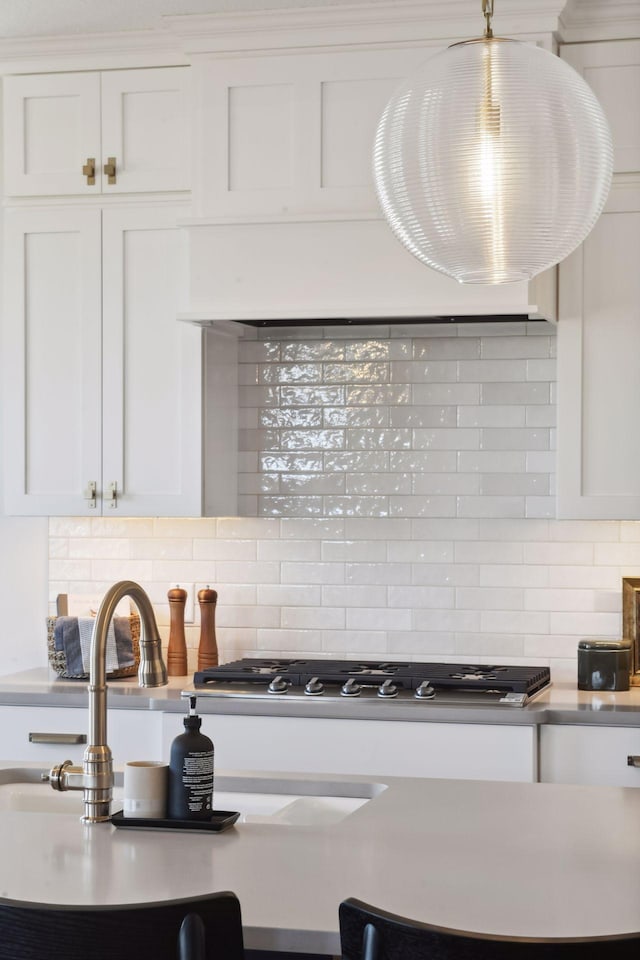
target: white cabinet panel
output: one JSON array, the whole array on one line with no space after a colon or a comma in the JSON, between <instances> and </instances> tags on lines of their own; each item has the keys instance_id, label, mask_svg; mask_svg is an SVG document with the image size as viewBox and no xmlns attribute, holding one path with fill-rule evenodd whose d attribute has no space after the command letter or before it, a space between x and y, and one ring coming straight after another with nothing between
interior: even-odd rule
<instances>
[{"instance_id":1,"label":"white cabinet panel","mask_svg":"<svg viewBox=\"0 0 640 960\"><path fill-rule=\"evenodd\" d=\"M136 70L108 71L101 75L102 101L102 155L104 164L110 156L116 158L116 183L110 184L106 176L102 175L102 188L105 193L141 192L189 189L190 171L188 111L188 87L189 69L185 67Z\"/></svg>"},{"instance_id":2,"label":"white cabinet panel","mask_svg":"<svg viewBox=\"0 0 640 960\"><path fill-rule=\"evenodd\" d=\"M580 247L559 266L557 515L562 518L609 519L640 519L640 491L637 480L640 470L640 441L636 424L640 390L637 374L637 357L640 346L640 276L637 251L640 247L640 40L568 45L561 54L592 86L610 122L614 143L615 172L609 199L597 224Z\"/></svg>"},{"instance_id":3,"label":"white cabinet panel","mask_svg":"<svg viewBox=\"0 0 640 960\"><path fill-rule=\"evenodd\" d=\"M5 295L3 363L5 457L5 492L7 512L21 514L80 514L88 509L83 495L90 481L100 482L101 310L101 257L100 212L77 208L71 210L7 211L5 217Z\"/></svg>"},{"instance_id":4,"label":"white cabinet panel","mask_svg":"<svg viewBox=\"0 0 640 960\"><path fill-rule=\"evenodd\" d=\"M605 112L611 129L614 146L614 173L640 171L640 40L620 40L616 41L568 45L562 48L561 57L573 66L584 78L592 88Z\"/></svg>"},{"instance_id":5,"label":"white cabinet panel","mask_svg":"<svg viewBox=\"0 0 640 960\"><path fill-rule=\"evenodd\" d=\"M640 276L637 251L640 247L640 184L616 182L604 212L586 241L560 266L560 319L558 327L558 516L564 518L631 519L640 518L640 491L637 484L640 471L640 440L637 429L637 411L640 405L640 386L637 375L637 357L640 350Z\"/></svg>"},{"instance_id":6,"label":"white cabinet panel","mask_svg":"<svg viewBox=\"0 0 640 960\"><path fill-rule=\"evenodd\" d=\"M0 759L4 761L41 761L53 764L68 759L81 762L87 744L52 744L29 741L30 734L76 734L87 737L89 728L88 708L9 706L0 706ZM141 759L162 760L161 714L149 711L129 710L109 710L107 730L107 740L113 754L114 764L120 765L129 760Z\"/></svg>"},{"instance_id":7,"label":"white cabinet panel","mask_svg":"<svg viewBox=\"0 0 640 960\"><path fill-rule=\"evenodd\" d=\"M100 75L96 73L82 74L65 74L7 77L3 79L4 91L5 157L4 190L9 195L94 194L99 187L87 183L81 167L92 157L100 170Z\"/></svg>"},{"instance_id":8,"label":"white cabinet panel","mask_svg":"<svg viewBox=\"0 0 640 960\"><path fill-rule=\"evenodd\" d=\"M151 69L11 76L4 79L5 149L5 193L9 196L88 195L189 189L189 131L187 115L188 67ZM103 167L111 157L115 158L116 174L111 184ZM96 168L92 183L83 168L91 160Z\"/></svg>"},{"instance_id":9,"label":"white cabinet panel","mask_svg":"<svg viewBox=\"0 0 640 960\"><path fill-rule=\"evenodd\" d=\"M216 767L223 769L244 769L386 776L402 776L504 780L532 782L536 779L536 729L532 726L454 724L338 719L231 716L203 714L202 730L214 741ZM167 756L172 739L182 731L182 720L179 714L165 714L163 722L164 749Z\"/></svg>"},{"instance_id":10,"label":"white cabinet panel","mask_svg":"<svg viewBox=\"0 0 640 960\"><path fill-rule=\"evenodd\" d=\"M374 131L391 93L409 72L438 48L426 46L422 48L356 51L229 59L199 58L193 68L195 88L193 122L200 148L195 163L194 201L198 215L211 217L339 213L343 216L356 213L379 214L371 172Z\"/></svg>"},{"instance_id":11,"label":"white cabinet panel","mask_svg":"<svg viewBox=\"0 0 640 960\"><path fill-rule=\"evenodd\" d=\"M94 515L100 512L133 516L200 515L202 502L201 445L202 334L198 329L176 321L186 284L186 239L175 223L185 212L185 206L148 207L140 206L107 209L61 208L11 210L7 214L6 238L4 374L5 402L5 497L7 513L29 515ZM88 484L95 483L95 502L87 499ZM110 498L114 483L117 497Z\"/></svg>"},{"instance_id":12,"label":"white cabinet panel","mask_svg":"<svg viewBox=\"0 0 640 960\"><path fill-rule=\"evenodd\" d=\"M185 236L174 224L183 211L175 207L151 209L133 208L106 209L103 213L103 238L105 253L103 272L103 492L116 482L118 494L117 512L130 516L201 514L201 420L200 415L202 334L195 328L175 321L186 289L187 269Z\"/></svg>"},{"instance_id":13,"label":"white cabinet panel","mask_svg":"<svg viewBox=\"0 0 640 960\"><path fill-rule=\"evenodd\" d=\"M628 756L640 757L640 728L557 725L542 725L540 732L540 778L542 782L589 784L599 784L640 787L640 768L628 765Z\"/></svg>"}]
</instances>

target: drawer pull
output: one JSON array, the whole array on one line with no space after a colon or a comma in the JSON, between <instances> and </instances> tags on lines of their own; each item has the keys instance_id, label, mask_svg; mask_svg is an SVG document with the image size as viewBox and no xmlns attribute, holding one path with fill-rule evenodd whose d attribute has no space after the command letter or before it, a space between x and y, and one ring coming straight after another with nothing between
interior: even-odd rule
<instances>
[{"instance_id":1,"label":"drawer pull","mask_svg":"<svg viewBox=\"0 0 640 960\"><path fill-rule=\"evenodd\" d=\"M29 742L33 743L50 744L87 744L87 734L73 733L29 732Z\"/></svg>"},{"instance_id":2,"label":"drawer pull","mask_svg":"<svg viewBox=\"0 0 640 960\"><path fill-rule=\"evenodd\" d=\"M640 755L628 755L627 760L627 765L633 767L640 768Z\"/></svg>"}]
</instances>

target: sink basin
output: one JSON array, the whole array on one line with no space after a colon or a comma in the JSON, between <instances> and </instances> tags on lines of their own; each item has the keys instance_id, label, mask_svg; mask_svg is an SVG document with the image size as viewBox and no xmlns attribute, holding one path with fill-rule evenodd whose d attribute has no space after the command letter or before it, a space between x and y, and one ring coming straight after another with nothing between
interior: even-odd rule
<instances>
[{"instance_id":1,"label":"sink basin","mask_svg":"<svg viewBox=\"0 0 640 960\"><path fill-rule=\"evenodd\" d=\"M310 780L264 778L220 775L216 777L214 807L220 810L238 810L241 814L238 823L266 823L283 826L306 826L335 824L355 812L385 788L383 784L352 782L321 783ZM0 811L16 811L24 813L64 814L81 816L83 811L82 791L58 792L40 778L47 770L32 768L12 768L0 771ZM112 810L116 811L122 807L122 773L117 772Z\"/></svg>"}]
</instances>

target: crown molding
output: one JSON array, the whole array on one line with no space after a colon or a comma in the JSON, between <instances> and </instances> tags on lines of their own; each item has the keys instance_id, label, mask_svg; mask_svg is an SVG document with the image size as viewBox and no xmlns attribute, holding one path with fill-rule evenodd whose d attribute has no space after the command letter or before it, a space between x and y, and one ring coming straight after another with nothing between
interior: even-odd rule
<instances>
[{"instance_id":1,"label":"crown molding","mask_svg":"<svg viewBox=\"0 0 640 960\"><path fill-rule=\"evenodd\" d=\"M321 48L398 45L419 45L433 41L452 41L481 35L483 26L479 0L385 0L381 2L346 3L338 5L207 14L161 16L157 29L48 37L15 38L0 40L0 74L71 70L86 70L181 65L188 63L192 55L212 53L233 55L260 51L264 53ZM640 37L640 0L500 0L494 19L495 34L533 40L549 48L558 40L564 43L635 38Z\"/></svg>"},{"instance_id":2,"label":"crown molding","mask_svg":"<svg viewBox=\"0 0 640 960\"><path fill-rule=\"evenodd\" d=\"M632 39L640 37L640 0L609 0L605 3L600 0L568 0L561 14L558 32L561 41L565 43L586 42L602 40Z\"/></svg>"},{"instance_id":3,"label":"crown molding","mask_svg":"<svg viewBox=\"0 0 640 960\"><path fill-rule=\"evenodd\" d=\"M88 70L118 68L184 65L187 61L178 44L163 31L147 30L94 34L78 34L63 36L16 38L0 40L0 74L9 74L50 71Z\"/></svg>"},{"instance_id":4,"label":"crown molding","mask_svg":"<svg viewBox=\"0 0 640 960\"><path fill-rule=\"evenodd\" d=\"M246 51L385 44L412 43L442 39L465 39L482 35L484 25L479 0L449 0L445 3L434 0L400 0L400 2L370 3L353 3L320 7L169 16L162 17L161 28L171 33L188 54L213 53L235 53ZM534 5L528 0L503 0L504 5L493 18L495 35L553 35L557 30L560 13L567 0L538 0Z\"/></svg>"}]
</instances>

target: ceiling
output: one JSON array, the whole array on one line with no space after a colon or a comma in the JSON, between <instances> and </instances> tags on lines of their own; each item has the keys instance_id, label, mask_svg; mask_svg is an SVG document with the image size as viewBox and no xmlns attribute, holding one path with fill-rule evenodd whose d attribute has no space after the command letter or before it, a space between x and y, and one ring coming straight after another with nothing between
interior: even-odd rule
<instances>
[{"instance_id":1,"label":"ceiling","mask_svg":"<svg viewBox=\"0 0 640 960\"><path fill-rule=\"evenodd\" d=\"M0 0L0 40L20 37L55 36L119 31L152 29L158 26L161 16L290 8L342 5L346 0L52 0ZM369 3L390 1L386 0L368 0Z\"/></svg>"}]
</instances>

